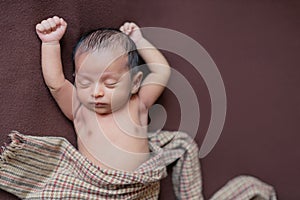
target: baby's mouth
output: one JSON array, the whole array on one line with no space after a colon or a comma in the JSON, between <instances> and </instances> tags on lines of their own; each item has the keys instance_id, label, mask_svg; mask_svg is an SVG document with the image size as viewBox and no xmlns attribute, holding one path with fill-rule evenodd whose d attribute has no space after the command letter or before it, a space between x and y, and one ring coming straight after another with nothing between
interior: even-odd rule
<instances>
[{"instance_id":1,"label":"baby's mouth","mask_svg":"<svg viewBox=\"0 0 300 200\"><path fill-rule=\"evenodd\" d=\"M107 107L108 104L106 103L99 102L95 102L91 104L96 108L100 108Z\"/></svg>"}]
</instances>

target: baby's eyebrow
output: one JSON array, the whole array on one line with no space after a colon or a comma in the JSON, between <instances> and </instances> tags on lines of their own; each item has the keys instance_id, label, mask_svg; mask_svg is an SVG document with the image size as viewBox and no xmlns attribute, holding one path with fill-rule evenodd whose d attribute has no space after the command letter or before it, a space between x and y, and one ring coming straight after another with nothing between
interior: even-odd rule
<instances>
[{"instance_id":1,"label":"baby's eyebrow","mask_svg":"<svg viewBox=\"0 0 300 200\"><path fill-rule=\"evenodd\" d=\"M104 72L99 75L101 76L97 78L105 79L109 78L118 79L120 78L118 73L112 72ZM91 75L89 75L82 73L77 73L76 76L81 79L92 79Z\"/></svg>"},{"instance_id":2,"label":"baby's eyebrow","mask_svg":"<svg viewBox=\"0 0 300 200\"><path fill-rule=\"evenodd\" d=\"M118 76L119 78L118 73L112 72L105 72L101 74L101 78L103 79L110 78L118 78Z\"/></svg>"},{"instance_id":3,"label":"baby's eyebrow","mask_svg":"<svg viewBox=\"0 0 300 200\"><path fill-rule=\"evenodd\" d=\"M78 73L75 75L80 78L83 78L90 79L91 77L87 75Z\"/></svg>"}]
</instances>

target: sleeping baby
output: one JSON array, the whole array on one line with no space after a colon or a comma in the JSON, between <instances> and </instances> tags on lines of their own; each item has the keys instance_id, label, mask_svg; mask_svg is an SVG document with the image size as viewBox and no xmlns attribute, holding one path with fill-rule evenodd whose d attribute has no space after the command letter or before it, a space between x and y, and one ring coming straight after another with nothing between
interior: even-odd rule
<instances>
[{"instance_id":1,"label":"sleeping baby","mask_svg":"<svg viewBox=\"0 0 300 200\"><path fill-rule=\"evenodd\" d=\"M148 41L144 38L139 27L134 23L125 22L119 30L102 28L85 34L79 41L74 49L75 79L74 85L65 78L62 67L60 41L66 30L67 24L64 19L54 16L36 25L36 32L42 42L41 50L42 70L45 81L52 95L67 118L73 121L77 136L79 152L100 168L107 168L128 171L134 171L143 163L148 160L150 155L147 135L148 113L149 109L161 94L170 76L170 68L164 56ZM138 65L138 53L143 59L151 72L144 78L143 74Z\"/></svg>"}]
</instances>

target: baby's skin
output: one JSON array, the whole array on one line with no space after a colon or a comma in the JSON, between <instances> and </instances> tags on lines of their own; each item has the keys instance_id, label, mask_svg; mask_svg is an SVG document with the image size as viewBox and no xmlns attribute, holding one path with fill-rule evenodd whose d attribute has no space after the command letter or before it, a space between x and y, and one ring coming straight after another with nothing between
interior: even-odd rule
<instances>
[{"instance_id":1,"label":"baby's skin","mask_svg":"<svg viewBox=\"0 0 300 200\"><path fill-rule=\"evenodd\" d=\"M42 70L45 82L60 108L67 118L73 121L77 136L79 152L93 163L101 168L105 168L128 171L133 171L137 168L149 158L149 149L147 136L148 112L150 108L162 93L170 75L170 68L164 56L148 41L144 38L140 29L135 23L126 22L120 27L120 31L129 36L135 43L139 53L149 67L150 72L142 83L143 74L140 70L132 77L128 65L128 55L121 48L105 49L94 51L88 51L81 54L75 54L75 83L74 85L64 78L60 52L60 41L66 32L67 24L65 20L59 17L55 16L36 25L36 32L42 42L41 55L42 53Z\"/></svg>"}]
</instances>

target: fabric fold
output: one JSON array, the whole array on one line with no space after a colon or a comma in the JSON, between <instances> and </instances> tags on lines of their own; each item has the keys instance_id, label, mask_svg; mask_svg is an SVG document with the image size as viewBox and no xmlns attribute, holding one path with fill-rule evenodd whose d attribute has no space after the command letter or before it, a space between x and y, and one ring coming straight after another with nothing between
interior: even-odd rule
<instances>
[{"instance_id":1,"label":"fabric fold","mask_svg":"<svg viewBox=\"0 0 300 200\"><path fill-rule=\"evenodd\" d=\"M198 146L188 134L182 132L160 131L155 133L149 134L149 145L151 153L151 158L133 172L129 172L107 169L103 169L95 165L82 155L64 138L60 137L43 137L24 135L14 130L10 135L12 142L2 149L0 160L0 188L17 196L22 199L158 199L160 187L160 180L167 176L166 167L172 163L172 179L174 191L177 199L198 200L203 199L202 190L202 181L200 165L198 154ZM217 199L249 199L259 196L265 199L276 199L275 192L272 187L252 177L238 177L226 185L211 198L212 200Z\"/></svg>"}]
</instances>

